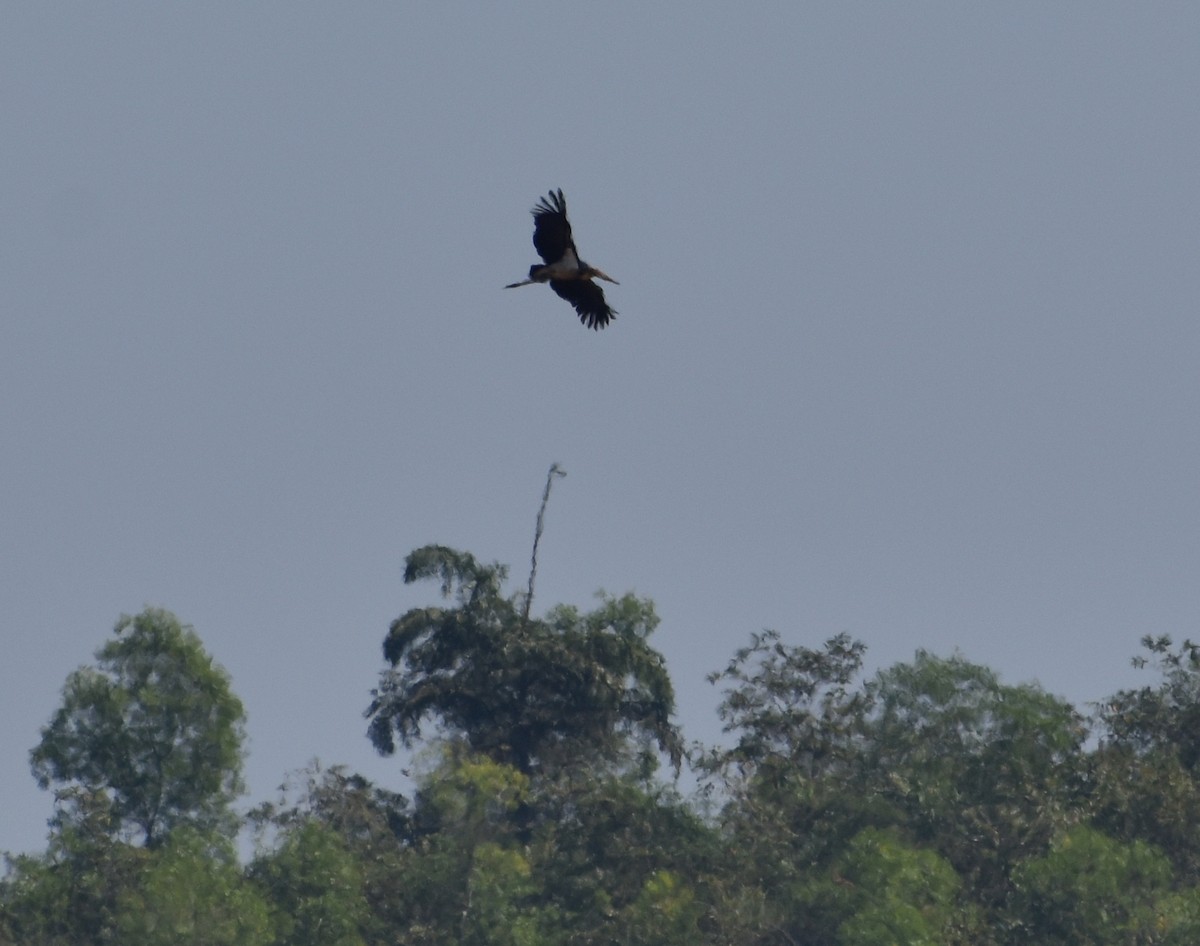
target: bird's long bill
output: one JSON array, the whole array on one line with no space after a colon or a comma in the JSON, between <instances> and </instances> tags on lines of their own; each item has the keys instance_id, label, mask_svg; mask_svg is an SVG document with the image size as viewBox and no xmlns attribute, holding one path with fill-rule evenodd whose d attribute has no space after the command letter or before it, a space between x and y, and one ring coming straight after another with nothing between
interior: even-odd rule
<instances>
[{"instance_id":1,"label":"bird's long bill","mask_svg":"<svg viewBox=\"0 0 1200 946\"><path fill-rule=\"evenodd\" d=\"M618 281L612 278L605 273L596 269L594 275L598 278L609 282L615 284L619 285Z\"/></svg>"}]
</instances>

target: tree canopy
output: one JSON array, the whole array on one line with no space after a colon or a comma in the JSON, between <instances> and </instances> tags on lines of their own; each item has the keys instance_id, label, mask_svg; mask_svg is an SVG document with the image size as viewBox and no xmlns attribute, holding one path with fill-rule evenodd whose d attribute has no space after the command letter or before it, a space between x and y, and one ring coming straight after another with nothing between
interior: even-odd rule
<instances>
[{"instance_id":1,"label":"tree canopy","mask_svg":"<svg viewBox=\"0 0 1200 946\"><path fill-rule=\"evenodd\" d=\"M63 700L31 754L32 769L39 785L77 785L89 792L105 794L119 823L140 833L146 845L154 845L181 823L205 829L231 824L229 806L242 789L241 771L245 713L239 699L231 691L228 675L206 653L197 634L167 611L149 608L135 617L125 616L116 624L115 635L96 652L96 664L72 672L63 689Z\"/></svg>"},{"instance_id":2,"label":"tree canopy","mask_svg":"<svg viewBox=\"0 0 1200 946\"><path fill-rule=\"evenodd\" d=\"M649 642L659 618L646 598L603 596L591 611L560 604L534 617L528 595L505 593L506 569L443 546L426 546L407 557L405 581L438 581L443 602L403 613L384 636L385 668L368 709L370 739L382 753L416 748L416 789L410 798L343 769L313 767L239 822L231 807L240 776L243 712L224 675L191 629L163 610L122 619L93 664L71 674L31 761L40 784L58 789L47 850L10 858L0 885L0 946L73 946L78 943L383 946L608 946L1191 946L1200 940L1200 783L1195 722L1200 716L1200 649L1162 637L1144 640L1153 681L1102 700L1090 717L1034 684L1004 684L989 667L917 650L912 659L864 674L865 644L843 633L815 645L790 644L774 630L755 633L710 680L721 687L722 744L683 751L666 663ZM661 756L692 767L700 788L687 798L656 764ZM253 827L254 856L239 862L231 830Z\"/></svg>"},{"instance_id":3,"label":"tree canopy","mask_svg":"<svg viewBox=\"0 0 1200 946\"><path fill-rule=\"evenodd\" d=\"M680 765L683 741L671 718L674 708L673 688L662 657L647 642L659 622L651 602L629 595L604 598L598 608L586 614L562 605L539 620L524 616L520 596L501 592L508 571L499 564L483 565L469 554L440 546L425 546L407 556L404 582L437 579L450 607L413 608L393 622L382 648L390 669L384 672L367 711L370 739L382 754L391 754L399 741L409 747L421 734L423 724L436 723L442 733L463 737L473 750L525 771L582 759L612 763L647 741Z\"/></svg>"}]
</instances>

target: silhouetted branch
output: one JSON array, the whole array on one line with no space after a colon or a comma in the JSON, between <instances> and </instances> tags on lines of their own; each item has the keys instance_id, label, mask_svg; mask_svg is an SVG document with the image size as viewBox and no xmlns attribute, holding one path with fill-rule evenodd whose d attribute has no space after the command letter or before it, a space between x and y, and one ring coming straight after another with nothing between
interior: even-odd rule
<instances>
[{"instance_id":1,"label":"silhouetted branch","mask_svg":"<svg viewBox=\"0 0 1200 946\"><path fill-rule=\"evenodd\" d=\"M536 527L531 559L531 568L522 617L522 625L527 624L534 593L534 585L536 576L538 548L544 525L544 515L550 495L553 480L555 476L563 477L567 474L557 463L553 463L548 472L546 483L536 522Z\"/></svg>"}]
</instances>

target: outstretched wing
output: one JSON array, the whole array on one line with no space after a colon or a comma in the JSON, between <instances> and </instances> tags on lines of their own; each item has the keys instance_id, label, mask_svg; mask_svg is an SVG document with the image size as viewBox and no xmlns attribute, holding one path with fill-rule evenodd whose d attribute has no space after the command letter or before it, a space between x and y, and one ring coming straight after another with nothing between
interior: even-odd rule
<instances>
[{"instance_id":1,"label":"outstretched wing","mask_svg":"<svg viewBox=\"0 0 1200 946\"><path fill-rule=\"evenodd\" d=\"M540 199L532 211L535 222L533 241L536 250L546 264L552 264L562 259L569 249L577 257L567 216L565 200L561 188Z\"/></svg>"},{"instance_id":2,"label":"outstretched wing","mask_svg":"<svg viewBox=\"0 0 1200 946\"><path fill-rule=\"evenodd\" d=\"M569 280L550 280L549 284L555 293L572 304L584 325L592 329L604 328L618 314L606 302L602 289L589 279L571 279Z\"/></svg>"}]
</instances>

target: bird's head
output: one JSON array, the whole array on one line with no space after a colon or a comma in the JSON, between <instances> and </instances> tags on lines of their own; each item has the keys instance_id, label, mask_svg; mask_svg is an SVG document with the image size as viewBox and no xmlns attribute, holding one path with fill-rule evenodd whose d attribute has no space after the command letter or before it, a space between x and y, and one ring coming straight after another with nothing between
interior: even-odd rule
<instances>
[{"instance_id":1,"label":"bird's head","mask_svg":"<svg viewBox=\"0 0 1200 946\"><path fill-rule=\"evenodd\" d=\"M602 271L593 267L591 269L590 275L596 278L615 284L619 284L618 281L612 278Z\"/></svg>"}]
</instances>

